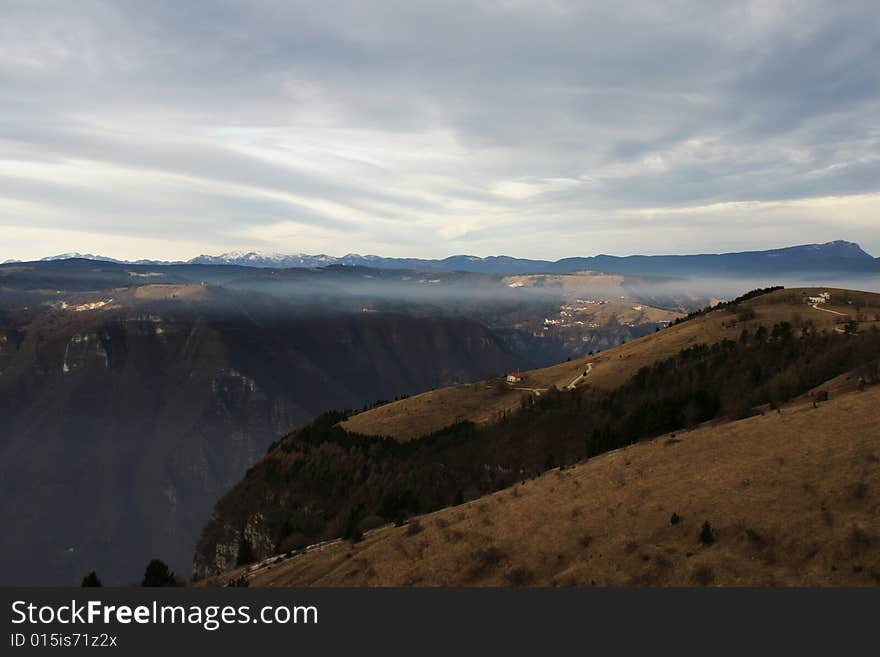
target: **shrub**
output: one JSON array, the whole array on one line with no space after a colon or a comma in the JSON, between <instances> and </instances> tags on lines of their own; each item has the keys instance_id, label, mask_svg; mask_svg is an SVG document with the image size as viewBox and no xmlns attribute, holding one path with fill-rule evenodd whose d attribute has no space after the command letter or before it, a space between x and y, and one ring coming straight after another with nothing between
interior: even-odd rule
<instances>
[{"instance_id":1,"label":"shrub","mask_svg":"<svg viewBox=\"0 0 880 657\"><path fill-rule=\"evenodd\" d=\"M671 516L670 519L670 524L672 525L676 525L680 523L681 522L681 518L678 514L674 512Z\"/></svg>"},{"instance_id":2,"label":"shrub","mask_svg":"<svg viewBox=\"0 0 880 657\"><path fill-rule=\"evenodd\" d=\"M853 490L853 497L858 500L862 500L866 498L868 491L868 484L864 482L860 482L856 484Z\"/></svg>"},{"instance_id":3,"label":"shrub","mask_svg":"<svg viewBox=\"0 0 880 657\"><path fill-rule=\"evenodd\" d=\"M702 586L708 586L714 582L714 572L707 566L701 566L693 573L693 578L696 583Z\"/></svg>"},{"instance_id":4,"label":"shrub","mask_svg":"<svg viewBox=\"0 0 880 657\"><path fill-rule=\"evenodd\" d=\"M704 545L711 545L716 541L717 535L708 520L704 522L699 535L699 541Z\"/></svg>"},{"instance_id":5,"label":"shrub","mask_svg":"<svg viewBox=\"0 0 880 657\"><path fill-rule=\"evenodd\" d=\"M473 554L472 563L468 571L468 575L472 578L476 578L496 568L507 556L503 551L493 545L488 547L479 549Z\"/></svg>"},{"instance_id":6,"label":"shrub","mask_svg":"<svg viewBox=\"0 0 880 657\"><path fill-rule=\"evenodd\" d=\"M750 528L746 528L746 535L748 539L752 546L759 550L765 549L768 545L768 541L760 534L756 531Z\"/></svg>"},{"instance_id":7,"label":"shrub","mask_svg":"<svg viewBox=\"0 0 880 657\"><path fill-rule=\"evenodd\" d=\"M518 566L512 569L505 574L505 581L511 586L517 587L528 586L534 579L534 573L526 567Z\"/></svg>"},{"instance_id":8,"label":"shrub","mask_svg":"<svg viewBox=\"0 0 880 657\"><path fill-rule=\"evenodd\" d=\"M875 541L874 537L858 524L853 524L846 539L846 543L851 556L855 557L873 548Z\"/></svg>"},{"instance_id":9,"label":"shrub","mask_svg":"<svg viewBox=\"0 0 880 657\"><path fill-rule=\"evenodd\" d=\"M456 543L460 541L464 538L463 532L453 529L444 532L443 536L446 541L452 543Z\"/></svg>"}]
</instances>

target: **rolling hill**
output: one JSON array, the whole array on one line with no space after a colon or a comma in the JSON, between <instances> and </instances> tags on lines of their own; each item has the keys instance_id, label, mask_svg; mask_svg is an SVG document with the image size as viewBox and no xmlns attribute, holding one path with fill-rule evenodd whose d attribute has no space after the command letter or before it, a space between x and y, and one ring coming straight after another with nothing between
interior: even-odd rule
<instances>
[{"instance_id":1,"label":"rolling hill","mask_svg":"<svg viewBox=\"0 0 880 657\"><path fill-rule=\"evenodd\" d=\"M564 470L557 469L488 496L411 520L402 527L387 526L368 533L361 542L335 541L289 557L285 555L207 581L208 586L245 581L251 586L677 586L710 585L745 586L875 586L880 584L880 417L880 386L857 392L850 387L815 408L809 400L800 400L779 410L738 421L669 434L599 456ZM710 525L711 545L700 540L706 520Z\"/></svg>"},{"instance_id":2,"label":"rolling hill","mask_svg":"<svg viewBox=\"0 0 880 657\"><path fill-rule=\"evenodd\" d=\"M480 424L492 422L501 413L512 410L520 404L523 394L535 394L552 387L564 389L592 366L588 375L577 383L610 390L622 384L641 368L695 344L717 342L723 339L737 339L743 330L762 324L769 326L784 321L795 323L810 321L816 328L832 330L841 326L844 320L860 317L873 320L880 312L880 295L832 288L804 288L781 290L701 315L663 330L587 357L524 373L523 379L512 387L498 381L486 381L428 392L353 415L343 422L343 428L360 434L390 436L400 440L409 440L438 430L455 422L470 421ZM805 299L826 290L832 297L819 310L806 303Z\"/></svg>"}]
</instances>

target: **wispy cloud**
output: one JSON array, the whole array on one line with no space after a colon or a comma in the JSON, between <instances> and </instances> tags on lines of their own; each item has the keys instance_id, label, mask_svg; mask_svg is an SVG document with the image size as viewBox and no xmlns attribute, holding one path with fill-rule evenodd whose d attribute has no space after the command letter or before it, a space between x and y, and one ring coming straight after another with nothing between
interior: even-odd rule
<instances>
[{"instance_id":1,"label":"wispy cloud","mask_svg":"<svg viewBox=\"0 0 880 657\"><path fill-rule=\"evenodd\" d=\"M108 251L119 257L181 257L234 248L341 253L351 251L434 257L463 252L541 257L609 253L704 251L764 247L839 238L856 240L880 255L880 68L880 41L873 3L790 2L675 2L621 8L619 3L520 2L110 3L86 1L75 3L4 2L0 36L0 258L37 257L51 251L48 234L64 235L65 250Z\"/></svg>"}]
</instances>

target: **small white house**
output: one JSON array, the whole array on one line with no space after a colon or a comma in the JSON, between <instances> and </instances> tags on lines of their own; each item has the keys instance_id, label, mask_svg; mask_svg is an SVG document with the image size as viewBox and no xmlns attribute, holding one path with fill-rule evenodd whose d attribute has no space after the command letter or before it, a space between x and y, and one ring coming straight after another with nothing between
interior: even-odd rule
<instances>
[{"instance_id":1,"label":"small white house","mask_svg":"<svg viewBox=\"0 0 880 657\"><path fill-rule=\"evenodd\" d=\"M818 295L808 297L807 302L811 304L819 304L828 302L830 299L830 294L826 292L823 292Z\"/></svg>"},{"instance_id":2,"label":"small white house","mask_svg":"<svg viewBox=\"0 0 880 657\"><path fill-rule=\"evenodd\" d=\"M524 375L518 372L515 372L507 374L506 381L511 384L520 382L524 379Z\"/></svg>"}]
</instances>

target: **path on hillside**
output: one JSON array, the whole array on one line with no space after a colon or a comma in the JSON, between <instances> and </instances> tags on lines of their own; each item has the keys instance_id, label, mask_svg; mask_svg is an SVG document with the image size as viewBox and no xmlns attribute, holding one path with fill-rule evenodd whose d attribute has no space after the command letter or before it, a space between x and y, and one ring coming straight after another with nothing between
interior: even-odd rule
<instances>
[{"instance_id":1,"label":"path on hillside","mask_svg":"<svg viewBox=\"0 0 880 657\"><path fill-rule=\"evenodd\" d=\"M579 375L568 384L565 388L567 390L573 390L591 371L593 367L593 363L587 363L587 369L583 373Z\"/></svg>"},{"instance_id":2,"label":"path on hillside","mask_svg":"<svg viewBox=\"0 0 880 657\"><path fill-rule=\"evenodd\" d=\"M342 538L336 538L311 544L303 548L292 550L286 553L275 554L259 562L250 565L245 568L242 574L245 580L249 580L255 575L266 569L270 569L274 565L282 562L294 557L323 551L330 548L344 543L346 539ZM394 523L387 523L383 525L363 532L363 538L379 532L395 527ZM231 585L234 580L229 580L223 585L227 587Z\"/></svg>"},{"instance_id":3,"label":"path on hillside","mask_svg":"<svg viewBox=\"0 0 880 657\"><path fill-rule=\"evenodd\" d=\"M835 311L828 309L818 307L818 303L810 304L813 309L834 314L840 316L848 317L848 314ZM835 327L834 330L840 333L845 333L846 331L838 327Z\"/></svg>"},{"instance_id":4,"label":"path on hillside","mask_svg":"<svg viewBox=\"0 0 880 657\"><path fill-rule=\"evenodd\" d=\"M548 388L540 388L518 387L514 387L513 390L520 390L532 392L534 395L539 397L542 392L546 392Z\"/></svg>"},{"instance_id":5,"label":"path on hillside","mask_svg":"<svg viewBox=\"0 0 880 657\"><path fill-rule=\"evenodd\" d=\"M848 316L848 314L835 311L823 308L819 308L817 304L813 303L815 304L811 304L811 307L817 310L830 313L837 315L844 316Z\"/></svg>"}]
</instances>

